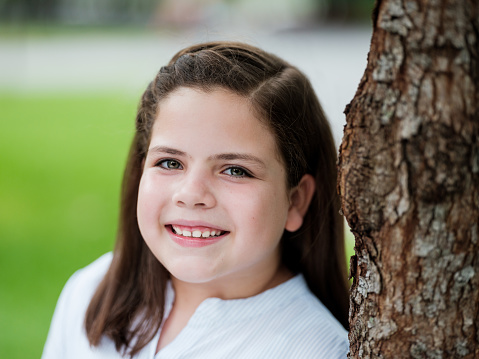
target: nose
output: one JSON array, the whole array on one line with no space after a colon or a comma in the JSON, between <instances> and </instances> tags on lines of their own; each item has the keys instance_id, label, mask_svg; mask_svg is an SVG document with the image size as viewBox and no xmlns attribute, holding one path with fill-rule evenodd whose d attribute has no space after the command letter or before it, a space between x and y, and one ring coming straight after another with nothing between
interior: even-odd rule
<instances>
[{"instance_id":1,"label":"nose","mask_svg":"<svg viewBox=\"0 0 479 359\"><path fill-rule=\"evenodd\" d=\"M191 171L190 173L186 173L183 175L183 179L178 182L176 190L172 197L173 202L179 207L192 208L201 208L205 209L214 207L216 203L215 197L212 192L211 184L206 174L199 172Z\"/></svg>"}]
</instances>

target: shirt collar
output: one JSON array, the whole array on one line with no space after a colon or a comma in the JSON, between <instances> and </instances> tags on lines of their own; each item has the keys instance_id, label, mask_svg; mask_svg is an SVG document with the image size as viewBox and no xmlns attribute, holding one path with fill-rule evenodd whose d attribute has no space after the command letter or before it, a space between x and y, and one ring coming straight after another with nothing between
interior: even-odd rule
<instances>
[{"instance_id":1,"label":"shirt collar","mask_svg":"<svg viewBox=\"0 0 479 359\"><path fill-rule=\"evenodd\" d=\"M251 297L240 299L232 299L226 300L218 298L208 298L201 303L189 321L188 325L195 326L213 325L216 323L235 322L243 320L248 320L251 318L287 305L299 297L310 293L304 278L302 274L299 274L277 286ZM170 280L167 284L165 300L165 313L164 317L166 320L171 310L175 296L174 289Z\"/></svg>"}]
</instances>

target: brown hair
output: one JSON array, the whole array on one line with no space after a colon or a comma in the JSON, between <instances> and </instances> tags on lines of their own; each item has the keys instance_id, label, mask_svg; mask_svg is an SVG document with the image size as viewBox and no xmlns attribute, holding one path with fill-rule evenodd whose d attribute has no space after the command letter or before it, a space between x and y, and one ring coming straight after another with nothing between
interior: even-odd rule
<instances>
[{"instance_id":1,"label":"brown hair","mask_svg":"<svg viewBox=\"0 0 479 359\"><path fill-rule=\"evenodd\" d=\"M178 87L191 87L209 91L219 87L227 89L250 100L253 107L269 126L276 137L277 145L286 168L288 185L293 189L305 173L313 175L316 182L316 190L301 228L295 233L284 232L281 242L283 263L293 272L303 274L310 289L343 325L347 328L348 295L342 218L339 214L339 200L336 191L336 150L330 128L319 102L308 79L296 68L277 57L252 46L240 43L214 42L189 47L176 54L167 66L161 68L155 79L151 82L142 96L136 119L136 130L124 175L118 237L111 265L92 299L86 314L85 322L88 339L92 345L98 345L103 335L110 337L115 343L118 351L128 352L133 357L154 337L163 319L164 305L164 294L169 274L147 247L139 231L136 214L139 182L142 174L142 164L148 148L152 127L162 100Z\"/></svg>"}]
</instances>

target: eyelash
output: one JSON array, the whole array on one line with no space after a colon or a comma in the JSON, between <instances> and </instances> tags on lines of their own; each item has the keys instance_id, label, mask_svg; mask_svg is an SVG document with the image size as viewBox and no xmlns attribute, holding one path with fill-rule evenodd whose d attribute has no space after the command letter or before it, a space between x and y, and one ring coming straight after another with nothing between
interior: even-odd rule
<instances>
[{"instance_id":1,"label":"eyelash","mask_svg":"<svg viewBox=\"0 0 479 359\"><path fill-rule=\"evenodd\" d=\"M238 166L231 166L222 171L222 172L231 177L237 178L254 177L249 171L242 167ZM167 170L179 170L183 169L183 165L178 160L172 159L165 159L158 161L155 165L155 166L163 168ZM238 170L242 172L242 174L238 175L233 175L231 172L234 170ZM171 163L177 164L178 167L174 168L170 168L168 164L172 164ZM229 171L231 173L225 173Z\"/></svg>"}]
</instances>

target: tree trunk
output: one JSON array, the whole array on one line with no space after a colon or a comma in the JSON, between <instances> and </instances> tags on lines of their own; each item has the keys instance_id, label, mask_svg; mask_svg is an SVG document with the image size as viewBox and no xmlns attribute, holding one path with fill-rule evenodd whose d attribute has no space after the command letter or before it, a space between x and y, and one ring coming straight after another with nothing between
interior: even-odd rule
<instances>
[{"instance_id":1,"label":"tree trunk","mask_svg":"<svg viewBox=\"0 0 479 359\"><path fill-rule=\"evenodd\" d=\"M474 0L384 0L377 2L373 17L374 28L367 68L354 98L346 109L347 121L340 150L339 167L339 189L342 199L342 210L355 237L355 255L351 260L351 275L353 279L350 301L350 358L479 358L479 49L479 2Z\"/></svg>"}]
</instances>

